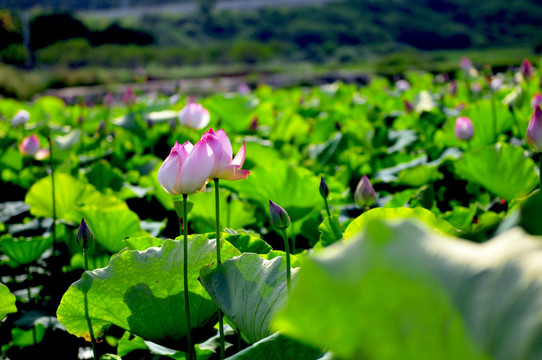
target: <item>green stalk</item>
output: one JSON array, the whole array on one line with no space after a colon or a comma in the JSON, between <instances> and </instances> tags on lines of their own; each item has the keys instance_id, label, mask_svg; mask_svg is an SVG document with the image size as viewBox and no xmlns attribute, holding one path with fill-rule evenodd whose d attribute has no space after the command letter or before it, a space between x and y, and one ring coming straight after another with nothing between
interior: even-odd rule
<instances>
[{"instance_id":1,"label":"green stalk","mask_svg":"<svg viewBox=\"0 0 542 360\"><path fill-rule=\"evenodd\" d=\"M495 135L495 142L497 142L498 138L497 119L496 109L495 98L495 93L492 89L491 94L491 100L492 112L493 124L493 128Z\"/></svg>"},{"instance_id":2,"label":"green stalk","mask_svg":"<svg viewBox=\"0 0 542 360\"><path fill-rule=\"evenodd\" d=\"M93 354L95 360L99 359L96 352L95 345L96 341L92 326L92 323L89 315L88 304L88 297L87 292L84 292L84 308L85 316L89 330L90 337L91 339L91 343ZM84 248L83 246L83 252L85 267L85 271L88 271L88 257L85 246Z\"/></svg>"},{"instance_id":3,"label":"green stalk","mask_svg":"<svg viewBox=\"0 0 542 360\"><path fill-rule=\"evenodd\" d=\"M220 216L219 185L219 179L214 177L215 193L215 205L216 235L217 262L217 263L221 265L221 240L220 220ZM220 349L220 359L223 360L225 357L225 346L224 331L223 314L220 308L218 309L219 325Z\"/></svg>"},{"instance_id":4,"label":"green stalk","mask_svg":"<svg viewBox=\"0 0 542 360\"><path fill-rule=\"evenodd\" d=\"M29 264L27 267L26 265L27 275L27 292L28 300L29 304L32 300L31 289L30 283L32 278L31 272ZM34 347L37 343L36 329L34 323L32 328L33 342Z\"/></svg>"},{"instance_id":5,"label":"green stalk","mask_svg":"<svg viewBox=\"0 0 542 360\"><path fill-rule=\"evenodd\" d=\"M183 194L183 217L184 221L183 226L184 240L183 247L184 245L183 269L183 273L185 310L185 314L187 326L187 334L188 356L189 360L195 359L194 350L191 337L191 324L189 304L188 274L188 244L187 221L188 212L187 203L188 194Z\"/></svg>"},{"instance_id":6,"label":"green stalk","mask_svg":"<svg viewBox=\"0 0 542 360\"><path fill-rule=\"evenodd\" d=\"M290 255L290 251L286 228L282 228L282 233L285 245L286 257L286 268L287 284L288 294L290 294L291 288L291 274Z\"/></svg>"},{"instance_id":7,"label":"green stalk","mask_svg":"<svg viewBox=\"0 0 542 360\"><path fill-rule=\"evenodd\" d=\"M53 136L49 135L50 155L51 178L52 186L52 203L53 217L52 232L53 238L52 251L53 255L55 254L56 234L56 206L55 185L54 174L53 151L53 142L52 137Z\"/></svg>"}]
</instances>

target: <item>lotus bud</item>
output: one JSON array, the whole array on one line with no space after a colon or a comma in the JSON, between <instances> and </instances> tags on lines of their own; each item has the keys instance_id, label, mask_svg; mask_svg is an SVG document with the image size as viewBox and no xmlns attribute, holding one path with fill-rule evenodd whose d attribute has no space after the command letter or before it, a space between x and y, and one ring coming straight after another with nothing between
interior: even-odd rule
<instances>
[{"instance_id":1,"label":"lotus bud","mask_svg":"<svg viewBox=\"0 0 542 360\"><path fill-rule=\"evenodd\" d=\"M457 86L457 82L455 80L451 80L450 85L450 95L452 96L456 96L458 87Z\"/></svg>"},{"instance_id":2,"label":"lotus bud","mask_svg":"<svg viewBox=\"0 0 542 360\"><path fill-rule=\"evenodd\" d=\"M269 201L270 211L270 215L271 223L276 227L282 230L290 226L290 217L286 211L282 207L270 200Z\"/></svg>"},{"instance_id":3,"label":"lotus bud","mask_svg":"<svg viewBox=\"0 0 542 360\"><path fill-rule=\"evenodd\" d=\"M103 106L108 108L113 106L115 100L113 94L109 92L104 96L104 97L102 101Z\"/></svg>"},{"instance_id":4,"label":"lotus bud","mask_svg":"<svg viewBox=\"0 0 542 360\"><path fill-rule=\"evenodd\" d=\"M531 105L533 109L535 109L537 105L538 106L542 105L542 94L538 93L534 95L531 101Z\"/></svg>"},{"instance_id":5,"label":"lotus bud","mask_svg":"<svg viewBox=\"0 0 542 360\"><path fill-rule=\"evenodd\" d=\"M364 175L361 180L358 184L356 190L354 194L354 198L357 205L363 208L371 206L375 202L377 197L375 191L370 182L368 178Z\"/></svg>"},{"instance_id":6,"label":"lotus bud","mask_svg":"<svg viewBox=\"0 0 542 360\"><path fill-rule=\"evenodd\" d=\"M519 73L520 72L524 79L529 80L533 75L533 67L530 61L526 59L524 59L519 69Z\"/></svg>"},{"instance_id":7,"label":"lotus bud","mask_svg":"<svg viewBox=\"0 0 542 360\"><path fill-rule=\"evenodd\" d=\"M24 124L29 121L30 116L29 112L23 109L24 110L19 110L13 117L11 121L11 125L15 127L16 126Z\"/></svg>"},{"instance_id":8,"label":"lotus bud","mask_svg":"<svg viewBox=\"0 0 542 360\"><path fill-rule=\"evenodd\" d=\"M465 116L457 117L454 128L454 133L456 137L460 140L465 140L463 141L470 140L473 136L474 132L474 128L472 123L470 119L469 118Z\"/></svg>"},{"instance_id":9,"label":"lotus bud","mask_svg":"<svg viewBox=\"0 0 542 360\"><path fill-rule=\"evenodd\" d=\"M83 249L88 249L92 244L94 240L94 237L92 232L86 223L84 219L85 218L82 218L80 226L77 233L76 238L78 242Z\"/></svg>"},{"instance_id":10,"label":"lotus bud","mask_svg":"<svg viewBox=\"0 0 542 360\"><path fill-rule=\"evenodd\" d=\"M102 120L101 120L96 131L97 135L101 137L105 137L107 133L106 132L106 125L104 121Z\"/></svg>"},{"instance_id":11,"label":"lotus bud","mask_svg":"<svg viewBox=\"0 0 542 360\"><path fill-rule=\"evenodd\" d=\"M526 134L526 141L532 149L533 151L538 152L542 152L542 110L538 104L535 109L534 113L529 123Z\"/></svg>"},{"instance_id":12,"label":"lotus bud","mask_svg":"<svg viewBox=\"0 0 542 360\"><path fill-rule=\"evenodd\" d=\"M33 133L31 136L25 137L19 146L19 150L22 155L31 157L35 156L38 152L40 148L39 140L37 136Z\"/></svg>"},{"instance_id":13,"label":"lotus bud","mask_svg":"<svg viewBox=\"0 0 542 360\"><path fill-rule=\"evenodd\" d=\"M123 95L123 103L128 106L131 106L135 104L136 100L136 96L131 86L128 86L125 91Z\"/></svg>"},{"instance_id":14,"label":"lotus bud","mask_svg":"<svg viewBox=\"0 0 542 360\"><path fill-rule=\"evenodd\" d=\"M326 200L329 194L329 188L323 177L321 177L321 179L319 189L321 196Z\"/></svg>"},{"instance_id":15,"label":"lotus bud","mask_svg":"<svg viewBox=\"0 0 542 360\"><path fill-rule=\"evenodd\" d=\"M460 65L461 69L465 72L469 72L472 67L473 69L473 65L470 59L466 57L462 57L460 61Z\"/></svg>"},{"instance_id":16,"label":"lotus bud","mask_svg":"<svg viewBox=\"0 0 542 360\"><path fill-rule=\"evenodd\" d=\"M410 113L414 110L413 106L411 102L407 100L404 100L405 111L408 113Z\"/></svg>"}]
</instances>

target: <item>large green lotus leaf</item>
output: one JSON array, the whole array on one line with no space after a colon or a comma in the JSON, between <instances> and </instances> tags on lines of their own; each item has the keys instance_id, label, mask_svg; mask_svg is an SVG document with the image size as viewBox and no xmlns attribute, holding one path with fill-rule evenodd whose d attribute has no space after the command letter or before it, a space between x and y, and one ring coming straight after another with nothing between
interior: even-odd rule
<instances>
[{"instance_id":1,"label":"large green lotus leaf","mask_svg":"<svg viewBox=\"0 0 542 360\"><path fill-rule=\"evenodd\" d=\"M496 195L509 201L519 197L524 196L534 189L539 182L534 161L530 158L526 156L523 148L504 143L500 143L493 146L485 147L464 153L464 155L455 165L456 171L459 176L471 182L481 185L489 191Z\"/></svg>"},{"instance_id":2,"label":"large green lotus leaf","mask_svg":"<svg viewBox=\"0 0 542 360\"><path fill-rule=\"evenodd\" d=\"M0 284L0 321L4 319L8 314L17 312L16 304L16 297L12 294L7 286L1 283Z\"/></svg>"},{"instance_id":3,"label":"large green lotus leaf","mask_svg":"<svg viewBox=\"0 0 542 360\"><path fill-rule=\"evenodd\" d=\"M234 133L238 133L248 131L252 120L252 106L246 98L239 96L227 97L221 94L217 94L207 98L203 101L203 105L211 112L211 121L215 121L219 119L221 124L226 130Z\"/></svg>"},{"instance_id":4,"label":"large green lotus leaf","mask_svg":"<svg viewBox=\"0 0 542 360\"><path fill-rule=\"evenodd\" d=\"M94 236L94 240L102 246L108 251L114 253L126 247L122 240L126 237L133 236L141 236L147 233L141 229L139 217L125 205L121 205L104 208L98 205L94 206L85 206L80 209L80 213L91 230Z\"/></svg>"},{"instance_id":5,"label":"large green lotus leaf","mask_svg":"<svg viewBox=\"0 0 542 360\"><path fill-rule=\"evenodd\" d=\"M261 254L265 254L269 253L272 249L272 247L260 237L260 235L253 232L241 229L236 231L231 229L226 228L221 234L221 239L226 240L238 249L242 253L247 252ZM198 235L193 236L203 236L209 239L216 239L216 233L214 232Z\"/></svg>"},{"instance_id":6,"label":"large green lotus leaf","mask_svg":"<svg viewBox=\"0 0 542 360\"><path fill-rule=\"evenodd\" d=\"M283 303L287 296L286 279L286 267L282 257L277 257L272 260L266 260L254 253L245 253L240 256L232 258L218 265L214 264L206 266L201 269L200 281L211 297L229 319L242 333L250 343L254 343L268 336L272 333L269 327L271 316ZM292 269L292 277L297 273L297 269Z\"/></svg>"},{"instance_id":7,"label":"large green lotus leaf","mask_svg":"<svg viewBox=\"0 0 542 360\"><path fill-rule=\"evenodd\" d=\"M131 250L137 250L142 251L147 249L151 247L160 247L164 240L158 238L147 236L140 236L138 237L130 237L123 240L126 246Z\"/></svg>"},{"instance_id":8,"label":"large green lotus leaf","mask_svg":"<svg viewBox=\"0 0 542 360\"><path fill-rule=\"evenodd\" d=\"M95 204L103 208L123 203L115 197L103 195L91 185L86 184L67 174L57 172L54 176L56 208L56 215L57 219L64 219L71 222L79 222L80 218L75 210L78 206L86 204ZM52 194L52 188L51 175L37 181L29 190L25 197L25 201L30 207L30 211L34 216L43 217L53 217Z\"/></svg>"},{"instance_id":9,"label":"large green lotus leaf","mask_svg":"<svg viewBox=\"0 0 542 360\"><path fill-rule=\"evenodd\" d=\"M238 192L240 197L255 200L257 203L262 204L267 214L269 210L268 204L269 199L278 204L286 210L293 221L299 220L308 214L317 206L321 207L323 201L319 195L318 191L320 182L320 178L316 176L310 171L304 168L298 166L294 166L282 161L273 163L272 166L260 166L252 170L250 175L246 180L235 182L228 186L235 187Z\"/></svg>"},{"instance_id":10,"label":"large green lotus leaf","mask_svg":"<svg viewBox=\"0 0 542 360\"><path fill-rule=\"evenodd\" d=\"M496 121L498 135L513 128L514 124L514 120L512 114L503 103L497 100L492 104L491 100L481 100L467 107L465 113L472 121L474 129L474 135L471 141L474 146L481 145L488 145L494 143L497 137L494 130L493 107L494 105L496 112Z\"/></svg>"},{"instance_id":11,"label":"large green lotus leaf","mask_svg":"<svg viewBox=\"0 0 542 360\"><path fill-rule=\"evenodd\" d=\"M186 335L183 283L183 241L165 240L160 248L152 247L144 251L126 250L113 257L106 268L85 272L80 280L71 285L63 297L57 312L58 319L66 327L67 331L75 335L88 338L88 328L84 313L83 300L85 292L88 298L89 314L95 334L102 334L104 327L113 324L153 342L176 349L185 345L183 339ZM198 281L199 271L203 266L215 261L216 253L216 241L208 240L203 237L193 237L188 244L188 278L191 320L194 333L214 324L217 307ZM222 258L228 259L241 253L225 241L222 245Z\"/></svg>"},{"instance_id":12,"label":"large green lotus leaf","mask_svg":"<svg viewBox=\"0 0 542 360\"><path fill-rule=\"evenodd\" d=\"M42 254L52 245L53 239L52 237L28 237L30 238L23 237L15 238L10 234L4 234L0 239L0 247L3 253L16 263L21 265L28 264L39 259Z\"/></svg>"},{"instance_id":13,"label":"large green lotus leaf","mask_svg":"<svg viewBox=\"0 0 542 360\"><path fill-rule=\"evenodd\" d=\"M242 228L248 225L254 224L255 220L254 213L254 206L247 202L234 199L227 203L228 191L220 191L220 222L223 227L234 228ZM194 205L190 213L189 220L191 225L196 231L201 233L206 232L215 231L216 226L215 221L215 196L213 187L212 191L197 193L192 200Z\"/></svg>"},{"instance_id":14,"label":"large green lotus leaf","mask_svg":"<svg viewBox=\"0 0 542 360\"><path fill-rule=\"evenodd\" d=\"M330 217L326 217L322 223L318 227L320 234L319 240L315 247L321 248L322 247L326 247L338 241L343 238L343 234L339 224L339 219L337 215L333 215Z\"/></svg>"},{"instance_id":15,"label":"large green lotus leaf","mask_svg":"<svg viewBox=\"0 0 542 360\"><path fill-rule=\"evenodd\" d=\"M301 342L282 335L278 332L277 332L257 342L232 356L227 358L227 360L240 360L245 359L249 360L256 359L262 359L289 360L293 359L300 360L314 360L319 358L322 354L322 352Z\"/></svg>"},{"instance_id":16,"label":"large green lotus leaf","mask_svg":"<svg viewBox=\"0 0 542 360\"><path fill-rule=\"evenodd\" d=\"M406 221L387 225L379 222L371 222L363 234L350 243L333 245L306 260L288 302L273 323L273 328L302 341L331 350L342 358L401 359L542 359L542 340L540 336L542 325L542 243L540 238L530 236L517 227L482 244L437 234L421 224Z\"/></svg>"},{"instance_id":17,"label":"large green lotus leaf","mask_svg":"<svg viewBox=\"0 0 542 360\"><path fill-rule=\"evenodd\" d=\"M390 220L397 219L414 218L420 220L438 232L442 234L454 235L458 233L458 230L454 228L451 224L444 220L438 218L430 211L424 208L419 207L413 208L399 207L401 208L375 208L363 213L351 222L346 229L344 235L344 239L350 239L365 229L368 223L374 220Z\"/></svg>"}]
</instances>

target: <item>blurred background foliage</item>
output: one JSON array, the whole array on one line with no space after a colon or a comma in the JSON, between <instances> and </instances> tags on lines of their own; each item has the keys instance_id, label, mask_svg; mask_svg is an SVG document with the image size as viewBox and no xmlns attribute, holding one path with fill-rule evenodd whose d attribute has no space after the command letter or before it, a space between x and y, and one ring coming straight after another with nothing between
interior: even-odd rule
<instances>
[{"instance_id":1,"label":"blurred background foliage","mask_svg":"<svg viewBox=\"0 0 542 360\"><path fill-rule=\"evenodd\" d=\"M363 0L319 1L316 6L305 1L299 6L279 7L270 5L260 8L247 7L241 1L235 9L219 7L228 0L178 1L172 4L193 5L193 11L175 12L164 6L164 12L155 11L162 6L171 5L173 1L97 0L75 2L66 0L29 1L0 0L0 95L28 98L48 88L133 81L133 71L128 74L120 70L145 68L150 79L175 78L180 72L163 70L174 68L190 68L191 76L209 76L225 74L292 71L292 64L310 63L316 69L345 69L383 74L395 74L414 68L442 72L451 71L457 64L457 59L467 52L472 59L493 66L508 66L542 51L542 33L539 22L542 17L542 3L531 0L476 2L465 0ZM28 50L24 46L25 26L29 35ZM143 12L132 13L130 9L146 5ZM125 9L126 13L110 13L118 8Z\"/></svg>"}]
</instances>

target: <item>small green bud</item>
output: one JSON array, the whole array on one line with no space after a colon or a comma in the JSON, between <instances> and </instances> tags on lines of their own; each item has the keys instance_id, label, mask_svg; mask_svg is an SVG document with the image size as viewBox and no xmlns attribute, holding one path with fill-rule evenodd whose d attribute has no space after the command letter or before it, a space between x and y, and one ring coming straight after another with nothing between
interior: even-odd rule
<instances>
[{"instance_id":1,"label":"small green bud","mask_svg":"<svg viewBox=\"0 0 542 360\"><path fill-rule=\"evenodd\" d=\"M329 194L329 188L323 177L321 177L321 181L320 184L319 189L321 196L326 200Z\"/></svg>"},{"instance_id":2,"label":"small green bud","mask_svg":"<svg viewBox=\"0 0 542 360\"><path fill-rule=\"evenodd\" d=\"M87 249L93 244L94 238L92 231L90 229L83 218L82 218L80 226L77 233L76 238L79 243L83 249Z\"/></svg>"},{"instance_id":3,"label":"small green bud","mask_svg":"<svg viewBox=\"0 0 542 360\"><path fill-rule=\"evenodd\" d=\"M269 201L270 211L270 215L271 223L276 227L282 230L290 226L290 218L287 212L281 207L275 203L270 200Z\"/></svg>"}]
</instances>

